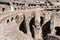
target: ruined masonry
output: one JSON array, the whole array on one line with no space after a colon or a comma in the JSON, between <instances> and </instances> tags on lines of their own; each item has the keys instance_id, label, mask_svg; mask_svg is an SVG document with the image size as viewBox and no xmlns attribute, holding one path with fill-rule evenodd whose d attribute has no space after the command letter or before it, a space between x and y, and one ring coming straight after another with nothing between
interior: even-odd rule
<instances>
[{"instance_id":1,"label":"ruined masonry","mask_svg":"<svg viewBox=\"0 0 60 40\"><path fill-rule=\"evenodd\" d=\"M0 0L0 40L60 40L60 0Z\"/></svg>"}]
</instances>

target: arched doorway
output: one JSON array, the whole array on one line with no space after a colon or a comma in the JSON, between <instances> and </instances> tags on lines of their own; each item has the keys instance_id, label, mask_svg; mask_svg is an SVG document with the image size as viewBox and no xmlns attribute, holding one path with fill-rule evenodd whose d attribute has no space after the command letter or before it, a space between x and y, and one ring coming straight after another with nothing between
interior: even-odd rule
<instances>
[{"instance_id":1,"label":"arched doorway","mask_svg":"<svg viewBox=\"0 0 60 40\"><path fill-rule=\"evenodd\" d=\"M30 26L30 31L33 38L35 38L35 34L34 30L33 25L35 25L35 17L33 17L30 22L29 24Z\"/></svg>"},{"instance_id":2,"label":"arched doorway","mask_svg":"<svg viewBox=\"0 0 60 40\"><path fill-rule=\"evenodd\" d=\"M50 21L46 22L47 23L43 25L42 29L43 39L46 40L48 35L46 34L51 33L50 24L51 21L49 20Z\"/></svg>"},{"instance_id":3,"label":"arched doorway","mask_svg":"<svg viewBox=\"0 0 60 40\"><path fill-rule=\"evenodd\" d=\"M60 36L60 27L58 25L56 28L55 26L56 34L56 35Z\"/></svg>"},{"instance_id":4,"label":"arched doorway","mask_svg":"<svg viewBox=\"0 0 60 40\"><path fill-rule=\"evenodd\" d=\"M20 25L19 28L19 30L26 34L27 34L27 30L25 20L25 16L24 19Z\"/></svg>"}]
</instances>

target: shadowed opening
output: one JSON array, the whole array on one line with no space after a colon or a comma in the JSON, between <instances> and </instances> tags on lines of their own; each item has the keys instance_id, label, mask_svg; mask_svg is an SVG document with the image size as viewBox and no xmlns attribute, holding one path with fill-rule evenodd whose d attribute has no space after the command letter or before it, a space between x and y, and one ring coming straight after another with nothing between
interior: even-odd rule
<instances>
[{"instance_id":1,"label":"shadowed opening","mask_svg":"<svg viewBox=\"0 0 60 40\"><path fill-rule=\"evenodd\" d=\"M51 33L50 26L50 22L52 21L48 20L50 21L46 22L47 23L43 25L42 30L44 40L46 40L48 32L49 33Z\"/></svg>"},{"instance_id":2,"label":"shadowed opening","mask_svg":"<svg viewBox=\"0 0 60 40\"><path fill-rule=\"evenodd\" d=\"M10 3L8 2L1 2L0 0L0 4L2 4L10 6Z\"/></svg>"},{"instance_id":3,"label":"shadowed opening","mask_svg":"<svg viewBox=\"0 0 60 40\"><path fill-rule=\"evenodd\" d=\"M60 36L60 27L56 26L58 27L55 27L56 33L56 35Z\"/></svg>"},{"instance_id":4,"label":"shadowed opening","mask_svg":"<svg viewBox=\"0 0 60 40\"><path fill-rule=\"evenodd\" d=\"M35 17L33 17L30 22L29 25L30 25L30 29L32 37L35 38L35 35L33 25L35 25Z\"/></svg>"},{"instance_id":5,"label":"shadowed opening","mask_svg":"<svg viewBox=\"0 0 60 40\"><path fill-rule=\"evenodd\" d=\"M40 19L41 21L40 22L40 26L43 24L44 20L44 19L41 15Z\"/></svg>"},{"instance_id":6,"label":"shadowed opening","mask_svg":"<svg viewBox=\"0 0 60 40\"><path fill-rule=\"evenodd\" d=\"M5 10L5 8L2 8L3 13Z\"/></svg>"},{"instance_id":7,"label":"shadowed opening","mask_svg":"<svg viewBox=\"0 0 60 40\"><path fill-rule=\"evenodd\" d=\"M7 23L9 23L9 19L8 18Z\"/></svg>"},{"instance_id":8,"label":"shadowed opening","mask_svg":"<svg viewBox=\"0 0 60 40\"><path fill-rule=\"evenodd\" d=\"M13 21L13 17L12 16L11 21Z\"/></svg>"},{"instance_id":9,"label":"shadowed opening","mask_svg":"<svg viewBox=\"0 0 60 40\"><path fill-rule=\"evenodd\" d=\"M25 18L20 25L19 28L19 30L26 34L27 34L27 30L25 20Z\"/></svg>"}]
</instances>

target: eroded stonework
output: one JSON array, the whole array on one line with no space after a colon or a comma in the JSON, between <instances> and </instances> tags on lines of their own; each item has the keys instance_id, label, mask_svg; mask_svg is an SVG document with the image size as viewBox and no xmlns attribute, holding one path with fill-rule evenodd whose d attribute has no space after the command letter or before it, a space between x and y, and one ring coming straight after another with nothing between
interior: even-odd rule
<instances>
[{"instance_id":1,"label":"eroded stonework","mask_svg":"<svg viewBox=\"0 0 60 40\"><path fill-rule=\"evenodd\" d=\"M0 40L60 40L60 8L59 4L60 4L59 0L58 1L54 0L56 1L52 0L54 1L50 0L32 0L34 1L30 0L31 1L27 0L7 0L9 1L5 0L7 1L3 0L0 0Z\"/></svg>"}]
</instances>

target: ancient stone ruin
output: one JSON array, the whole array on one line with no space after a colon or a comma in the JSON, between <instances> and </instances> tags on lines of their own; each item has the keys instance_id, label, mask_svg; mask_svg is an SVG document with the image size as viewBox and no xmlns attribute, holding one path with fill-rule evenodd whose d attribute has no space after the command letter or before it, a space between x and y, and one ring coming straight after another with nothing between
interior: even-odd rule
<instances>
[{"instance_id":1,"label":"ancient stone ruin","mask_svg":"<svg viewBox=\"0 0 60 40\"><path fill-rule=\"evenodd\" d=\"M0 0L0 40L60 40L60 0Z\"/></svg>"}]
</instances>

